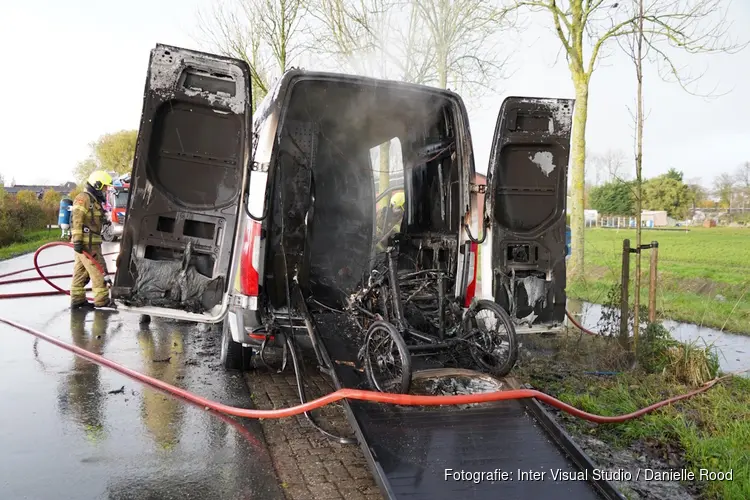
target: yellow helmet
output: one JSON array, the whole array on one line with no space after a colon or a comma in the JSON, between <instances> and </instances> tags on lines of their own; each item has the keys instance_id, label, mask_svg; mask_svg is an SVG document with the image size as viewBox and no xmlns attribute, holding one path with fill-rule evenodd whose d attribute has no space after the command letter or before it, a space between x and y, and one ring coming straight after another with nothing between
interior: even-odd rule
<instances>
[{"instance_id":1,"label":"yellow helmet","mask_svg":"<svg viewBox=\"0 0 750 500\"><path fill-rule=\"evenodd\" d=\"M391 197L390 203L392 207L398 207L403 208L403 207L405 203L405 197L404 192L400 191L402 192L398 192Z\"/></svg>"},{"instance_id":2,"label":"yellow helmet","mask_svg":"<svg viewBox=\"0 0 750 500\"><path fill-rule=\"evenodd\" d=\"M113 182L112 178L107 172L103 171L95 171L89 176L88 180L88 184L98 191L103 189L106 186L112 186Z\"/></svg>"}]
</instances>

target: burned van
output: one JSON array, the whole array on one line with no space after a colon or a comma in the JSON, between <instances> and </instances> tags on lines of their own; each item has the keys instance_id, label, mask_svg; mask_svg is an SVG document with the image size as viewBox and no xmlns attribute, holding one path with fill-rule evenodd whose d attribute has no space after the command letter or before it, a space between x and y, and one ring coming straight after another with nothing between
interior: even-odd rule
<instances>
[{"instance_id":1,"label":"burned van","mask_svg":"<svg viewBox=\"0 0 750 500\"><path fill-rule=\"evenodd\" d=\"M248 357L261 345L280 345L291 335L313 345L307 308L343 313L383 270L382 263L391 257L399 273L439 270L441 295L466 308L480 295L499 304L520 329L557 329L563 324L565 311L565 208L572 102L565 99L506 98L500 109L489 166L487 187L477 185L467 112L460 96L448 90L355 76L299 70L287 70L252 114L250 70L243 61L158 44L151 55L120 254L112 294L121 307L144 314L223 325L222 361L229 369L247 366ZM421 305L416 319L448 329L443 312L436 320ZM408 300L430 300L432 288L426 286ZM485 200L481 217L477 199L482 192ZM481 288L477 281L481 262Z\"/></svg>"}]
</instances>

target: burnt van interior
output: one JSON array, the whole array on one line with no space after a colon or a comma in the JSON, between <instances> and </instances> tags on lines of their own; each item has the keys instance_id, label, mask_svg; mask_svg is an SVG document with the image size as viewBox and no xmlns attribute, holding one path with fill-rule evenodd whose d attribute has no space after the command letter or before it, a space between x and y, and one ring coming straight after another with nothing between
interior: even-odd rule
<instances>
[{"instance_id":1,"label":"burnt van interior","mask_svg":"<svg viewBox=\"0 0 750 500\"><path fill-rule=\"evenodd\" d=\"M348 297L366 285L372 272L382 271L388 246L398 248L398 267L400 271L441 268L450 274L455 268L461 222L459 168L457 157L456 107L444 97L430 91L417 91L401 87L326 80L303 80L294 84L281 128L273 175L272 205L268 236L268 261L265 267L268 300L272 309L283 308L288 302L288 287L299 286L305 295L330 308L344 308ZM405 202L398 229L383 242L383 228L378 226L390 209L388 191L405 193ZM447 293L454 284L449 280ZM381 161L385 153L390 161ZM381 175L386 167L389 176Z\"/></svg>"}]
</instances>

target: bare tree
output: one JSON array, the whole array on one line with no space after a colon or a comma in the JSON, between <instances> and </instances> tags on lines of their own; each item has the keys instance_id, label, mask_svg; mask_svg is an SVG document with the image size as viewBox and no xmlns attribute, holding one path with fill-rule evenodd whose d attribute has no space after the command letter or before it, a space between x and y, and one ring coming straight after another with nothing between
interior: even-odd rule
<instances>
[{"instance_id":1,"label":"bare tree","mask_svg":"<svg viewBox=\"0 0 750 500\"><path fill-rule=\"evenodd\" d=\"M702 186L700 177L693 178L687 179L686 183L690 192L693 214L698 206L706 199L707 195L706 189Z\"/></svg>"},{"instance_id":2,"label":"bare tree","mask_svg":"<svg viewBox=\"0 0 750 500\"><path fill-rule=\"evenodd\" d=\"M307 8L307 0L215 0L208 11L198 11L199 42L209 45L220 53L245 60L251 68L253 103L254 109L265 95L275 78L291 67L300 51L305 33L303 22Z\"/></svg>"},{"instance_id":3,"label":"bare tree","mask_svg":"<svg viewBox=\"0 0 750 500\"><path fill-rule=\"evenodd\" d=\"M597 155L587 148L586 157L588 164L586 170L587 176L590 176L586 182L586 185L592 187L598 186L602 184L603 174L603 169L601 164L598 160ZM570 186L568 185L568 195Z\"/></svg>"},{"instance_id":4,"label":"bare tree","mask_svg":"<svg viewBox=\"0 0 750 500\"><path fill-rule=\"evenodd\" d=\"M547 13L566 56L575 92L576 101L572 142L572 164L571 175L573 187L571 209L571 228L573 234L569 274L571 278L582 277L584 269L584 216L585 136L588 112L589 85L595 68L604 48L612 41L622 36L631 36L636 32L638 19L643 19L643 32L648 38L644 41L651 49L657 62L684 87L696 80L682 71L674 63L670 48L689 53L732 52L743 47L727 39L728 25L724 0L651 0L645 5L643 16L635 16L615 0L513 0L513 8Z\"/></svg>"},{"instance_id":5,"label":"bare tree","mask_svg":"<svg viewBox=\"0 0 750 500\"><path fill-rule=\"evenodd\" d=\"M745 162L736 169L735 176L737 181L741 187L746 189L750 188L750 162Z\"/></svg>"},{"instance_id":6,"label":"bare tree","mask_svg":"<svg viewBox=\"0 0 750 500\"><path fill-rule=\"evenodd\" d=\"M732 175L728 173L722 173L715 177L714 182L715 195L719 197L720 203L726 204L731 212L732 205L736 183L736 178Z\"/></svg>"},{"instance_id":7,"label":"bare tree","mask_svg":"<svg viewBox=\"0 0 750 500\"><path fill-rule=\"evenodd\" d=\"M743 162L737 169L735 173L735 179L742 198L743 211L744 213L744 207L750 203L750 162Z\"/></svg>"},{"instance_id":8,"label":"bare tree","mask_svg":"<svg viewBox=\"0 0 750 500\"><path fill-rule=\"evenodd\" d=\"M608 149L604 154L592 154L588 153L587 156L591 159L590 164L596 170L596 178L604 183L628 179L627 164L625 154L621 149Z\"/></svg>"},{"instance_id":9,"label":"bare tree","mask_svg":"<svg viewBox=\"0 0 750 500\"><path fill-rule=\"evenodd\" d=\"M635 147L635 170L636 174L634 192L636 219L636 268L634 290L633 352L637 354L637 347L640 323L640 301L642 270L641 248L642 242L642 229L641 225L642 215L643 187L642 171L644 120L643 91L644 63L650 40L647 40L644 31L644 0L632 0L632 11L627 17L633 18L633 35L622 35L618 41L622 47L632 60L634 65L636 80ZM628 337L620 339L627 348ZM625 6L626 11L630 6Z\"/></svg>"},{"instance_id":10,"label":"bare tree","mask_svg":"<svg viewBox=\"0 0 750 500\"><path fill-rule=\"evenodd\" d=\"M471 92L479 87L488 88L504 76L503 71L507 57L502 57L499 33L508 26L506 10L500 8L496 0L317 0L316 17L321 24L321 30L316 30L316 46L348 61L358 73L438 86L444 89L451 85ZM362 61L371 63L369 67L363 67Z\"/></svg>"},{"instance_id":11,"label":"bare tree","mask_svg":"<svg viewBox=\"0 0 750 500\"><path fill-rule=\"evenodd\" d=\"M430 78L427 74L433 70L434 58L426 48L425 25L418 13L416 1L386 0L317 0L312 11L318 23L314 30L313 40L315 51L332 56L357 74L424 84Z\"/></svg>"},{"instance_id":12,"label":"bare tree","mask_svg":"<svg viewBox=\"0 0 750 500\"><path fill-rule=\"evenodd\" d=\"M436 86L446 89L450 81L457 87L470 91L487 87L503 76L503 69L508 61L500 55L497 33L507 26L505 10L495 7L490 0L416 0L419 12L426 22L430 37L430 45L434 52L437 75Z\"/></svg>"}]
</instances>

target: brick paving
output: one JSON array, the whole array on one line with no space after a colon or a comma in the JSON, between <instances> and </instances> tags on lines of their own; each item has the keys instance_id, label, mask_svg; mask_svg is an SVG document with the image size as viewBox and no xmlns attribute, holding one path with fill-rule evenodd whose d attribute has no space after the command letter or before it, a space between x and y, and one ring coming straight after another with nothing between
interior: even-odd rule
<instances>
[{"instance_id":1,"label":"brick paving","mask_svg":"<svg viewBox=\"0 0 750 500\"><path fill-rule=\"evenodd\" d=\"M260 421L279 480L288 500L322 500L335 499L358 500L380 500L384 498L374 481L359 445L342 445L326 437L311 425L304 415ZM300 404L291 357L283 374L275 373L281 365L277 357L266 356L272 369L260 366L245 376L257 409L281 408ZM352 437L352 432L341 405L336 402L313 412L316 423L328 432L345 437ZM306 397L310 400L335 390L329 378L318 371L314 364L306 362L304 367L305 373Z\"/></svg>"}]
</instances>

